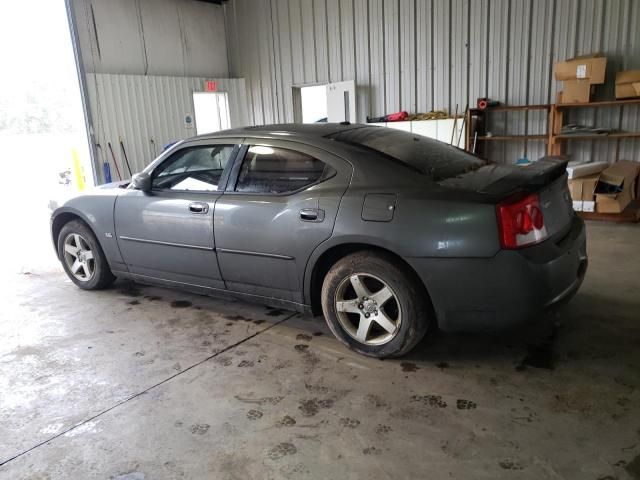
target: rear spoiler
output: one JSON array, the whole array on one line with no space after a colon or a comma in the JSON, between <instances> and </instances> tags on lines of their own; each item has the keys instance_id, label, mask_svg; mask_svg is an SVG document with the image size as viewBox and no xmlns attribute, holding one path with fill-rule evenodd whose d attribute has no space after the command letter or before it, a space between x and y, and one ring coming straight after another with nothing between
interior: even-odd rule
<instances>
[{"instance_id":1,"label":"rear spoiler","mask_svg":"<svg viewBox=\"0 0 640 480\"><path fill-rule=\"evenodd\" d=\"M480 192L492 195L498 195L505 192L527 192L536 191L545 186L551 183L558 178L565 174L568 162L567 158L563 156L546 156L529 164L515 168L511 173L488 185Z\"/></svg>"}]
</instances>

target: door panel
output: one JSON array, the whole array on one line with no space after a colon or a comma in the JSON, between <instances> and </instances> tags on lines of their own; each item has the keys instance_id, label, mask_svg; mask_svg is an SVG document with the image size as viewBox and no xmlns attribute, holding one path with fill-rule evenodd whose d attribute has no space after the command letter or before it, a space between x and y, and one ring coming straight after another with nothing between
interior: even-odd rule
<instances>
[{"instance_id":1,"label":"door panel","mask_svg":"<svg viewBox=\"0 0 640 480\"><path fill-rule=\"evenodd\" d=\"M351 81L346 81L327 84L327 122L341 122L345 121L356 122L356 104L355 83L352 79Z\"/></svg>"},{"instance_id":2,"label":"door panel","mask_svg":"<svg viewBox=\"0 0 640 480\"><path fill-rule=\"evenodd\" d=\"M229 289L246 293L270 296L293 301L301 301L295 294L302 281L298 273L300 259L306 260L315 246L330 236L335 218L336 211L325 211L325 221L317 224L300 221L299 216L300 209L315 208L319 205L313 192L304 192L287 197L257 197L253 195L240 195L226 194L221 197L216 206L217 250L221 271Z\"/></svg>"},{"instance_id":3,"label":"door panel","mask_svg":"<svg viewBox=\"0 0 640 480\"><path fill-rule=\"evenodd\" d=\"M222 193L242 139L226 139L221 141L197 140L187 142L145 172L151 176L153 188L150 192L125 189L117 198L114 213L115 228L120 252L131 273L184 283L214 288L225 288L218 265L215 250L213 213L216 201Z\"/></svg>"},{"instance_id":4,"label":"door panel","mask_svg":"<svg viewBox=\"0 0 640 480\"><path fill-rule=\"evenodd\" d=\"M313 147L285 142L269 141L259 145L292 149L314 157L331 166L335 171L335 176L292 194L267 194L226 191L217 201L214 215L216 248L221 272L228 289L240 292L278 298L303 303L302 288L304 272L308 258L316 247L331 236L340 200L350 181L352 168L346 161ZM266 175L272 172L262 172Z\"/></svg>"},{"instance_id":5,"label":"door panel","mask_svg":"<svg viewBox=\"0 0 640 480\"><path fill-rule=\"evenodd\" d=\"M224 288L216 258L213 231L213 213L216 200L220 194L201 194L182 192L160 192L146 193L135 190L127 190L117 198L115 210L116 232L121 253L131 273L217 288Z\"/></svg>"}]
</instances>

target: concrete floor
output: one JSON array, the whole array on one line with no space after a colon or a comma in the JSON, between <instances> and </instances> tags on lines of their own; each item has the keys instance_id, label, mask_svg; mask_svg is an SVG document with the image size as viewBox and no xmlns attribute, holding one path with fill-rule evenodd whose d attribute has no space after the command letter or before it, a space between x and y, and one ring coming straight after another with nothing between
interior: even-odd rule
<instances>
[{"instance_id":1,"label":"concrete floor","mask_svg":"<svg viewBox=\"0 0 640 480\"><path fill-rule=\"evenodd\" d=\"M532 328L516 333L497 335L438 335L423 342L412 354L400 360L378 361L353 354L331 337L321 318L302 317L286 311L122 283L102 293L77 290L53 261L49 243L46 263L3 273L0 286L0 448L0 479L115 479L119 480L291 478L566 479L639 479L640 467L640 227L592 223L588 225L591 266L586 281L578 296L558 314L559 329Z\"/></svg>"}]
</instances>

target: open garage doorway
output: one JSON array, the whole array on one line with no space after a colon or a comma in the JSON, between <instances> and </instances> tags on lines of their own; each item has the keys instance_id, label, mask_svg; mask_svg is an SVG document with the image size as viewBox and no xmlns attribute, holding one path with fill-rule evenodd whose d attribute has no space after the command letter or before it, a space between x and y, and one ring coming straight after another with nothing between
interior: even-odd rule
<instances>
[{"instance_id":1,"label":"open garage doorway","mask_svg":"<svg viewBox=\"0 0 640 480\"><path fill-rule=\"evenodd\" d=\"M0 192L0 211L6 231L14 233L0 238L0 254L4 272L21 271L25 273L56 261L49 234L49 206L63 201L66 197L94 185L94 176L84 118L81 94L65 2L61 0L35 0L31 2L1 2L0 56L9 68L0 78L0 145L6 177ZM16 248L16 238L20 238L19 255Z\"/></svg>"}]
</instances>

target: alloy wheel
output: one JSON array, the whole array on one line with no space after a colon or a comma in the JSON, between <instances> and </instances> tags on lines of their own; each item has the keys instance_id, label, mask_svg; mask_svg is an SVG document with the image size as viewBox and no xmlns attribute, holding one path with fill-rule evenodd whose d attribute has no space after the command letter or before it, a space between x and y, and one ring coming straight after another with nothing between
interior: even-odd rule
<instances>
[{"instance_id":1,"label":"alloy wheel","mask_svg":"<svg viewBox=\"0 0 640 480\"><path fill-rule=\"evenodd\" d=\"M64 256L66 264L74 277L83 282L89 281L93 276L95 272L95 258L90 246L84 237L76 233L67 235L64 241Z\"/></svg>"},{"instance_id":2,"label":"alloy wheel","mask_svg":"<svg viewBox=\"0 0 640 480\"><path fill-rule=\"evenodd\" d=\"M357 273L343 279L336 290L335 305L338 321L345 331L353 338L362 344L371 345L381 345L389 342L396 336L400 328L402 318L402 314L399 301L395 293L388 284L378 277L370 274L362 273Z\"/></svg>"}]
</instances>

